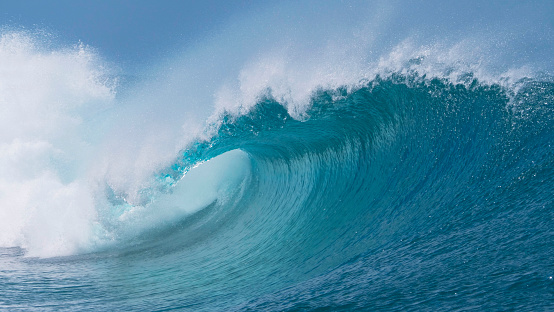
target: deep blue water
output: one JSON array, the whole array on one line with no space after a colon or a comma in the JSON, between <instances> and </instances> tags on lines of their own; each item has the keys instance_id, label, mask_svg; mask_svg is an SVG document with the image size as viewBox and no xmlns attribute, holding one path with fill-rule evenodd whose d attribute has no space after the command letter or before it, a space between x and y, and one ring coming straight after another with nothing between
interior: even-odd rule
<instances>
[{"instance_id":1,"label":"deep blue water","mask_svg":"<svg viewBox=\"0 0 554 312\"><path fill-rule=\"evenodd\" d=\"M516 96L497 85L483 85L475 80L465 85L396 75L388 79L377 78L356 89L321 90L311 98L312 105L302 120L292 119L282 105L270 97L262 100L248 113L237 118L225 116L216 136L184 151L174 166L157 175L180 176L188 164L215 157L227 157L228 168L248 167L239 191L234 191L187 218L165 222L114 249L60 258L25 258L21 248L4 248L1 252L1 307L6 310L27 309L50 310L263 310L267 311L298 310L494 310L545 311L553 308L554 296L552 249L553 236L554 134L554 83L543 81L526 81ZM160 192L171 192L170 186Z\"/></svg>"},{"instance_id":2,"label":"deep blue water","mask_svg":"<svg viewBox=\"0 0 554 312\"><path fill-rule=\"evenodd\" d=\"M311 9L309 2L279 4L253 16L245 14L150 68L125 72L85 44L63 47L48 35L19 29L0 29L0 311L554 311L554 93L551 4L485 4L461 11L457 3L433 8L431 4L362 2L348 1Z\"/></svg>"}]
</instances>

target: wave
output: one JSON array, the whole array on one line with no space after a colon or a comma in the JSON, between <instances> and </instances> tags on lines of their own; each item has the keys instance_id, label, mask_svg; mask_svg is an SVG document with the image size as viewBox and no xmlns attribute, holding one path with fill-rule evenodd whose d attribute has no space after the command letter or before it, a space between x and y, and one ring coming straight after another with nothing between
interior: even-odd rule
<instances>
[{"instance_id":1,"label":"wave","mask_svg":"<svg viewBox=\"0 0 554 312\"><path fill-rule=\"evenodd\" d=\"M295 94L287 81L282 81L283 71L273 72L262 87L257 86L252 90L243 87L252 78L244 78L273 62L256 65L241 71L239 89L228 94L227 84L217 93L215 110L202 127L198 121L176 132L174 121L164 128L161 124L169 120L164 109L148 116L151 106L136 101L136 95L123 101L115 99L116 77L91 50L82 45L52 53L44 51L43 44L27 34L15 32L2 36L2 56L15 66L6 72L17 72L20 76L10 76L4 103L8 113L4 115L3 145L5 200L5 223L2 246L22 246L32 255L49 256L87 252L131 239L124 232L138 233L165 223L173 223L229 194L214 185L251 175L243 160L238 160L241 174L214 164L215 170L205 169L210 163L229 162L225 167L235 167L236 156L218 156L230 151L240 150L247 154L254 167L265 157L273 157L278 162L305 159L295 166L327 167L320 157L329 157L329 166L336 166L343 157L350 158L344 168L355 168L386 152L412 157L406 147L389 150L392 138L397 142L432 135L428 131L442 132L439 126L459 127L444 133L460 140L460 135L475 134L474 140L488 141L478 130L468 128L459 121L443 121L456 109L456 114L496 114L489 120L512 120L529 109L523 94L535 94L550 83L547 75L539 80L528 78L528 70L509 71L497 77L471 71L471 66L441 62L438 58L444 51L436 47L416 48L404 41L365 73L354 75L357 80L333 88L339 80L324 83L312 82L308 99L305 91ZM420 125L406 133L418 121L426 120L436 127L432 130ZM43 225L33 219L45 215L57 216ZM424 151L422 146L413 149L429 155L439 154L437 147ZM484 110L481 98L493 97ZM223 173L220 177L204 178L219 170ZM64 226L69 220L77 226L73 229ZM243 188L237 179L231 188ZM372 173L368 176L385 176L390 173ZM188 197L197 204L182 203ZM27 73L20 69L26 66L33 69ZM433 110L440 118L427 115ZM477 122L474 126L493 126ZM438 143L424 142L425 147ZM535 110L549 112L548 107ZM206 187L204 197L199 190ZM502 106L493 110L489 105ZM58 218L61 213L69 219ZM20 202L14 207L10 202Z\"/></svg>"},{"instance_id":2,"label":"wave","mask_svg":"<svg viewBox=\"0 0 554 312\"><path fill-rule=\"evenodd\" d=\"M429 40L429 33L411 34L407 30L415 21L393 27L397 37L382 29L396 19L387 17L387 4L348 8L334 15L333 7L316 8L335 28L318 27L318 15L302 20L307 4L290 4L300 12L287 20L281 11L263 12L253 20L239 21L155 68L141 73L145 79L127 76L85 44L59 47L47 35L3 30L0 47L0 261L55 269L63 287L79 284L79 290L60 294L47 290L25 302L36 308L47 297L52 307L98 309L134 309L175 308L201 310L304 310L327 308L338 310L463 309L470 303L481 309L539 310L551 305L552 268L549 244L552 240L554 106L554 81L539 46L521 62L521 50L505 51L511 27L492 43L482 39L490 32L458 35L453 30L445 40ZM1 279L8 295L0 307L17 308L23 293ZM16 270L13 279L35 278ZM252 36L239 41L246 28Z\"/></svg>"},{"instance_id":3,"label":"wave","mask_svg":"<svg viewBox=\"0 0 554 312\"><path fill-rule=\"evenodd\" d=\"M325 306L335 309L362 309L410 306L412 297L426 296L428 289L418 288L419 280L431 280L446 292L436 296L448 299L449 306L464 307L468 298L486 307L492 297L504 298L503 307L529 308L545 306L545 300L509 299L506 295L522 292L529 283L541 289L549 286L549 258L547 244L551 237L548 227L552 195L548 187L554 181L552 148L554 83L529 79L522 83L517 94L498 85L486 85L473 80L467 84L455 84L443 79L394 75L387 78L378 77L354 89L319 90L311 99L310 107L300 120L291 117L283 104L270 97L262 99L246 113L238 116L225 114L218 123L215 135L184 150L174 164L155 175L157 183L144 194L147 199L141 209L151 209L156 218L144 213L124 236L126 243L105 251L110 257L168 259L183 272L210 272L206 276L172 282L172 287L202 289L188 300L205 302L207 293L235 294L216 305L222 309L257 310L310 309ZM212 194L194 215L175 213L199 202L207 193ZM475 287L491 290L487 292L474 292L475 277L491 275L496 278L485 278ZM236 277L230 283L217 283L230 274ZM166 215L162 205L175 210ZM410 290L412 294L397 293L398 289ZM164 201L163 196L171 197L171 205Z\"/></svg>"}]
</instances>

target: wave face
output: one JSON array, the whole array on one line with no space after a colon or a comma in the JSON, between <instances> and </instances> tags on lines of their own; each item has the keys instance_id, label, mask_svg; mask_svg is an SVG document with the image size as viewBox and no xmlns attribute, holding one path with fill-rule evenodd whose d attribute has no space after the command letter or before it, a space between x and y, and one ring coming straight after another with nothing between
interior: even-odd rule
<instances>
[{"instance_id":1,"label":"wave face","mask_svg":"<svg viewBox=\"0 0 554 312\"><path fill-rule=\"evenodd\" d=\"M158 206L178 205L181 212L191 206L204 207L190 217L156 208L156 217L148 215L145 222L158 224L116 249L66 259L26 260L18 264L50 268L38 277L27 277L37 292L17 290L23 278L12 272L2 283L7 291L3 306L18 308L25 293L30 306L40 307L38 300L47 300L55 310L72 301L75 307L131 309L170 308L238 310L384 309L462 309L468 305L486 309L539 310L552 305L551 251L554 166L552 143L554 136L554 82L525 81L516 96L497 85L481 85L474 79L466 85L401 76L375 79L356 89L319 90L303 120L294 120L280 103L269 98L259 101L251 111L239 117L224 116L216 135L207 142L202 141L158 177L179 176L188 163L211 160L189 170L194 184L187 184L188 173L181 180L184 191L174 187L170 193L171 200ZM40 281L43 275L55 276L57 290ZM4 256L21 257L20 250L4 249ZM70 271L61 270L69 260ZM135 223L133 229L148 227ZM90 284L80 285L91 278Z\"/></svg>"},{"instance_id":2,"label":"wave face","mask_svg":"<svg viewBox=\"0 0 554 312\"><path fill-rule=\"evenodd\" d=\"M553 309L554 295L552 243L554 239L554 80L546 72L548 60L535 63L539 71L520 65L495 71L464 53L465 42L442 46L399 42L386 52L349 61L349 56L368 46L313 55L312 46L275 52L259 55L257 50L236 72L233 63L226 68L237 79L217 81L210 75L223 69L220 61L204 56L215 44L198 47L194 52L216 63L205 70L186 66L191 77L182 78L181 67L160 79L138 83L119 78L95 52L83 45L63 49L53 48L28 34L9 31L0 40L0 189L0 310L80 310L303 311L307 310L432 311L498 310L537 311Z\"/></svg>"}]
</instances>

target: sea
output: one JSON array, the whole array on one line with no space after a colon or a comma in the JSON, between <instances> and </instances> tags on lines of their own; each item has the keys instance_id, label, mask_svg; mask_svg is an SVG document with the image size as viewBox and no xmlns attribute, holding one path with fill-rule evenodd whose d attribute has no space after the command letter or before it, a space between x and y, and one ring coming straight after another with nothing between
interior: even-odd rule
<instances>
[{"instance_id":1,"label":"sea","mask_svg":"<svg viewBox=\"0 0 554 312\"><path fill-rule=\"evenodd\" d=\"M554 311L554 6L549 1L468 3L351 1L307 2L278 2L267 9L243 13L185 47L137 70L128 70L85 42L68 43L44 31L5 27L0 31L0 311Z\"/></svg>"}]
</instances>

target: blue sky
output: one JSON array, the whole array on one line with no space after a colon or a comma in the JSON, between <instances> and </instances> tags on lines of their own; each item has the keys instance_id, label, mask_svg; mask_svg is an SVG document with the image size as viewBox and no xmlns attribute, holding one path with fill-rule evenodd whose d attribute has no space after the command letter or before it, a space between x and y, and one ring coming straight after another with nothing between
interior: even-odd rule
<instances>
[{"instance_id":1,"label":"blue sky","mask_svg":"<svg viewBox=\"0 0 554 312\"><path fill-rule=\"evenodd\" d=\"M92 1L74 0L57 0L53 1L33 0L9 0L0 2L0 26L11 28L22 28L32 31L39 30L54 34L59 42L73 44L80 41L97 49L104 57L125 67L149 62L153 57L162 57L176 48L198 39L202 36L225 23L230 18L242 12L253 10L264 5L264 1L211 0L193 1L189 0L175 1L119 0L96 0Z\"/></svg>"},{"instance_id":2,"label":"blue sky","mask_svg":"<svg viewBox=\"0 0 554 312\"><path fill-rule=\"evenodd\" d=\"M133 68L148 67L162 58L173 56L174 52L188 45L207 38L211 32L217 33L226 28L229 20L249 20L259 12L270 12L269 17L280 15L268 26L270 30L290 27L289 23L309 19L313 22L309 27L323 30L327 28L333 30L356 19L371 21L371 14L359 17L366 10L348 8L350 1L324 2L310 1L299 7L303 12L290 12L282 7L294 7L298 1L242 0L53 0L1 0L0 5L0 27L9 28L45 31L56 36L56 42L72 45L80 41L98 50L100 55L124 68L128 72L132 72ZM554 28L554 0L529 2L496 0L486 1L449 2L437 1L392 1L351 1L359 6L379 7L378 2L390 4L394 11L384 30L397 41L410 35L425 36L453 40L482 32L496 34L489 39L497 40L499 31L519 40L511 43L513 58L524 62L533 61L547 67L552 66L551 53L553 41L551 33ZM331 19L335 16L347 16L345 20L321 23L318 11L325 12L327 19ZM254 30L244 27L244 34Z\"/></svg>"}]
</instances>

